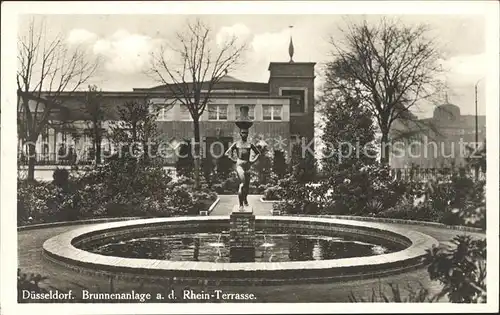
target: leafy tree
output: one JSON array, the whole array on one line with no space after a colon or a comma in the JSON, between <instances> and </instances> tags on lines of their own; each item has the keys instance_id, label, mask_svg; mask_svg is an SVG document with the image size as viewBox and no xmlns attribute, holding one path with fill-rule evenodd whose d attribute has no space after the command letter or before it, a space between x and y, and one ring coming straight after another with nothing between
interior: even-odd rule
<instances>
[{"instance_id":1,"label":"leafy tree","mask_svg":"<svg viewBox=\"0 0 500 315\"><path fill-rule=\"evenodd\" d=\"M58 168L54 170L53 175L53 184L58 187L62 188L66 188L68 186L69 180L69 174L68 170Z\"/></svg>"},{"instance_id":2,"label":"leafy tree","mask_svg":"<svg viewBox=\"0 0 500 315\"><path fill-rule=\"evenodd\" d=\"M287 165L285 157L285 152L281 150L274 150L273 154L272 167L272 171L279 177L277 178L282 178L286 175L287 171Z\"/></svg>"},{"instance_id":3,"label":"leafy tree","mask_svg":"<svg viewBox=\"0 0 500 315\"><path fill-rule=\"evenodd\" d=\"M466 161L469 167L475 170L475 179L478 180L479 176L479 172L487 173L486 172L486 139L485 139L483 144L477 148L473 147L467 147L468 151L469 151L467 157L466 156Z\"/></svg>"},{"instance_id":4,"label":"leafy tree","mask_svg":"<svg viewBox=\"0 0 500 315\"><path fill-rule=\"evenodd\" d=\"M256 145L258 149L261 153L259 159L254 165L258 175L258 179L260 184L266 184L269 179L271 175L272 169L272 162L270 154L270 152L267 146Z\"/></svg>"},{"instance_id":5,"label":"leafy tree","mask_svg":"<svg viewBox=\"0 0 500 315\"><path fill-rule=\"evenodd\" d=\"M113 142L118 146L119 155L130 155L136 158L139 158L146 162L153 160L160 162L158 156L158 150L163 143L157 128L157 117L160 107L154 106L146 97L141 100L134 100L125 102L118 110L120 120L111 127L112 132L111 137ZM173 104L167 104L166 106L170 106Z\"/></svg>"},{"instance_id":6,"label":"leafy tree","mask_svg":"<svg viewBox=\"0 0 500 315\"><path fill-rule=\"evenodd\" d=\"M328 177L336 174L340 171L354 167L359 168L365 165L370 165L376 162L376 148L374 147L375 133L371 112L361 104L360 99L339 93L331 94L326 90L320 101L325 119L325 124L323 129L322 140L324 145L322 163L322 169L324 174Z\"/></svg>"},{"instance_id":7,"label":"leafy tree","mask_svg":"<svg viewBox=\"0 0 500 315\"><path fill-rule=\"evenodd\" d=\"M297 181L305 183L314 180L316 175L316 160L313 154L306 150L303 153L302 144L296 143L292 145L291 154L291 158L289 167L289 171L294 177Z\"/></svg>"},{"instance_id":8,"label":"leafy tree","mask_svg":"<svg viewBox=\"0 0 500 315\"><path fill-rule=\"evenodd\" d=\"M228 157L224 155L216 159L216 161L217 175L220 180L225 180L230 176L231 172L233 172L234 168L234 164L232 160Z\"/></svg>"},{"instance_id":9,"label":"leafy tree","mask_svg":"<svg viewBox=\"0 0 500 315\"><path fill-rule=\"evenodd\" d=\"M424 25L408 26L399 21L383 18L377 23L370 24L366 20L358 24L350 23L345 28L341 29L344 35L343 40L339 40L337 36L331 38L332 52L335 59L327 64L327 80L331 89L356 97L363 101L376 119L381 135L381 162L387 164L389 160L390 146L389 134L393 123L397 120L411 120L415 122L415 117L410 111L418 102L430 98L440 90L441 84L438 74L442 73L442 68L439 63L440 55L434 40L428 37L428 27Z\"/></svg>"},{"instance_id":10,"label":"leafy tree","mask_svg":"<svg viewBox=\"0 0 500 315\"><path fill-rule=\"evenodd\" d=\"M209 186L209 188L212 184L214 168L214 164L212 159L209 157L204 157L202 161L202 167L203 173L205 180Z\"/></svg>"},{"instance_id":11,"label":"leafy tree","mask_svg":"<svg viewBox=\"0 0 500 315\"><path fill-rule=\"evenodd\" d=\"M178 158L176 164L176 168L177 176L184 176L190 178L194 177L193 176L194 162L191 145L189 142L185 141L179 145Z\"/></svg>"}]
</instances>

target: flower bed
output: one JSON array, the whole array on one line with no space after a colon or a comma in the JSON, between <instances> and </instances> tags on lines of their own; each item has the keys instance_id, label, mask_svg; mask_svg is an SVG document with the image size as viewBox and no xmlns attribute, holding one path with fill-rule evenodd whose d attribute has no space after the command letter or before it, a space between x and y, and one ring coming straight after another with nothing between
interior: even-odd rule
<instances>
[{"instance_id":1,"label":"flower bed","mask_svg":"<svg viewBox=\"0 0 500 315\"><path fill-rule=\"evenodd\" d=\"M20 181L18 188L18 225L37 224L42 223L113 217L155 217L185 215L198 215L200 210L208 209L217 198L217 194L206 187L196 190L193 181L183 177L173 180L161 169L149 169L137 170L129 176L134 178L123 178L124 174L112 174L104 165L103 169L95 169L76 179L71 179L64 175L50 183L28 182Z\"/></svg>"},{"instance_id":2,"label":"flower bed","mask_svg":"<svg viewBox=\"0 0 500 315\"><path fill-rule=\"evenodd\" d=\"M319 183L311 184L301 183L290 177L280 181L277 186L267 188L263 197L263 201L274 201L273 209L283 214L296 215L303 214L342 215L386 218L435 222L455 226L461 225L485 229L486 225L485 180L475 182L471 179L458 173L453 175L449 181L432 181L423 183L399 180L395 180L387 176L386 169L378 170L373 167L363 169L351 176L346 176L352 173L341 174L339 179L327 179Z\"/></svg>"}]
</instances>

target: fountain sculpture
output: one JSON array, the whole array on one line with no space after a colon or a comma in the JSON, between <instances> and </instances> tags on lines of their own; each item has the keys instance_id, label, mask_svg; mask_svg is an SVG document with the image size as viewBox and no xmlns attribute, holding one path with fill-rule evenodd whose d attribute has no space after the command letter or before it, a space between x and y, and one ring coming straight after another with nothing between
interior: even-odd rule
<instances>
[{"instance_id":1,"label":"fountain sculpture","mask_svg":"<svg viewBox=\"0 0 500 315\"><path fill-rule=\"evenodd\" d=\"M231 145L225 154L229 158L236 163L236 173L240 183L238 191L238 196L239 204L234 207L230 217L230 261L235 262L255 262L255 216L251 207L248 202L247 197L249 192L250 176L250 166L257 161L260 155L260 152L257 147L248 141L248 137L249 129L253 124L248 115L249 109L248 105L240 107L240 118L235 123L239 129L241 139ZM252 158L252 152L255 154Z\"/></svg>"}]
</instances>

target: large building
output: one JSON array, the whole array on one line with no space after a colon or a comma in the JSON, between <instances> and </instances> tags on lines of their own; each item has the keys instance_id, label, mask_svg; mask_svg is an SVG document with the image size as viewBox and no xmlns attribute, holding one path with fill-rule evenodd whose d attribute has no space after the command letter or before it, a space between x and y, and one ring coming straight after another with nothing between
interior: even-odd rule
<instances>
[{"instance_id":1,"label":"large building","mask_svg":"<svg viewBox=\"0 0 500 315\"><path fill-rule=\"evenodd\" d=\"M234 123L239 116L239 107L249 106L249 116L255 122L250 130L250 138L254 141L265 141L270 148L281 148L288 151L291 141L304 137L311 140L314 136L314 70L315 62L270 62L269 67L269 82L250 82L240 80L228 75L224 76L213 88L209 103L200 120L200 129L202 144L209 148L211 143L218 141L227 146L231 142L238 139L238 130ZM37 140L37 164L51 165L56 164L88 163L92 159L84 148L88 149L92 147L89 118L84 109L85 92L76 92L60 95L61 105L59 110L52 113L50 123ZM157 86L150 88L136 88L131 91L123 92L102 91L102 104L104 111L103 128L105 133L110 133L110 127L120 120L119 110L126 102L147 102L160 108L157 121L157 125L163 139L171 143L171 148L175 148L179 142L190 141L193 137L193 123L187 107L174 99L169 86ZM106 134L103 140L103 152L114 150L113 145ZM61 157L61 152L70 150L70 157ZM20 151L24 153L26 149L20 142ZM175 159L166 162L174 163ZM202 92L206 88L202 84Z\"/></svg>"},{"instance_id":2,"label":"large building","mask_svg":"<svg viewBox=\"0 0 500 315\"><path fill-rule=\"evenodd\" d=\"M393 168L408 168L412 166L428 169L445 168L465 166L467 157L470 153L469 147L480 146L485 142L486 134L486 116L477 116L477 139L478 144L476 144L476 115L462 115L458 106L447 102L435 108L433 117L415 120L403 123L400 121L393 126L392 137L398 144L393 147L393 155L391 156L390 163Z\"/></svg>"}]
</instances>

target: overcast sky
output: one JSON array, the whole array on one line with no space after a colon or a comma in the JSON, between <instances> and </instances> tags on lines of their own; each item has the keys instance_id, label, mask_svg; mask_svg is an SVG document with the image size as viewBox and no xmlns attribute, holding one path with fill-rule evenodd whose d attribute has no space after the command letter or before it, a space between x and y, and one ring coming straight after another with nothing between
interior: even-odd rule
<instances>
[{"instance_id":1,"label":"overcast sky","mask_svg":"<svg viewBox=\"0 0 500 315\"><path fill-rule=\"evenodd\" d=\"M180 15L43 15L44 19L50 36L61 34L68 45L85 45L91 54L101 58L102 65L98 75L92 81L106 91L130 91L135 87L151 87L159 84L144 75L143 71L147 69L151 52L158 48L160 43L171 38L174 33L182 28L186 19L194 16ZM246 64L229 74L243 80L267 82L269 61L288 61L288 46L290 34L292 34L295 50L294 61L318 62L316 69L320 70L323 63L329 60L330 47L327 40L331 37L341 39L342 35L339 29L347 20L356 21L365 18L376 20L379 16L347 15L204 15L203 19L212 26L215 38L222 38L228 34L234 34L248 41L249 48L244 60ZM485 58L485 26L484 17L477 15L406 15L398 17L403 24L427 23L433 32L429 35L438 37L443 54L443 66L448 69L449 101L460 106L463 114L474 114L474 84L483 77L487 71ZM485 113L484 96L480 82L478 98L480 115ZM24 31L29 19L27 15L20 19L20 33ZM432 111L432 107L422 108L419 116L429 116ZM321 77L317 77L317 86L321 84Z\"/></svg>"}]
</instances>

